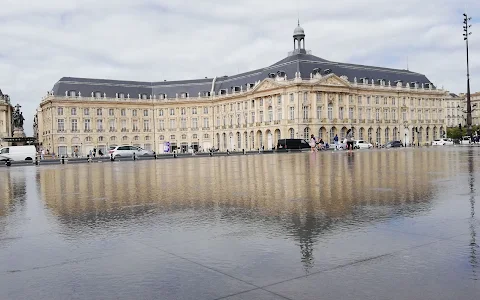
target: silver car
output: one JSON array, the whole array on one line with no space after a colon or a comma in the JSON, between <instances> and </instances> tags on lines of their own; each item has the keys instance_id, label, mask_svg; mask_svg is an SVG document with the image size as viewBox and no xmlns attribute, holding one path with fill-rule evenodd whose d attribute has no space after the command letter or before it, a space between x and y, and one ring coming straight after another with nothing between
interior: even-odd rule
<instances>
[{"instance_id":1,"label":"silver car","mask_svg":"<svg viewBox=\"0 0 480 300\"><path fill-rule=\"evenodd\" d=\"M150 150L145 150L140 147L127 145L123 145L121 146L117 146L112 149L109 150L109 155L114 155L112 156L116 158L119 157L130 157L134 155L139 156L143 156L154 155L154 152Z\"/></svg>"}]
</instances>

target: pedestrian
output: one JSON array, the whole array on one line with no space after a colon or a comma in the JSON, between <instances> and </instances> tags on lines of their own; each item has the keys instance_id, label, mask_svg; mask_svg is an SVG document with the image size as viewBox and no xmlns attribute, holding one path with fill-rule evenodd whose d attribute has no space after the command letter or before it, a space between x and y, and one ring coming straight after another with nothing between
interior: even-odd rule
<instances>
[{"instance_id":1,"label":"pedestrian","mask_svg":"<svg viewBox=\"0 0 480 300\"><path fill-rule=\"evenodd\" d=\"M41 160L44 160L45 158L45 149L42 148L41 153Z\"/></svg>"},{"instance_id":2,"label":"pedestrian","mask_svg":"<svg viewBox=\"0 0 480 300\"><path fill-rule=\"evenodd\" d=\"M93 151L92 156L93 154L93 158L95 158L96 154L96 148L94 148Z\"/></svg>"},{"instance_id":3,"label":"pedestrian","mask_svg":"<svg viewBox=\"0 0 480 300\"><path fill-rule=\"evenodd\" d=\"M338 141L339 141L337 133L334 138L335 149L333 150L338 150L339 145Z\"/></svg>"},{"instance_id":4,"label":"pedestrian","mask_svg":"<svg viewBox=\"0 0 480 300\"><path fill-rule=\"evenodd\" d=\"M309 144L311 148L311 152L315 152L316 150L316 141L314 136L312 133Z\"/></svg>"},{"instance_id":5,"label":"pedestrian","mask_svg":"<svg viewBox=\"0 0 480 300\"><path fill-rule=\"evenodd\" d=\"M353 150L353 133L352 129L348 129L346 136L346 140L347 148L349 151Z\"/></svg>"},{"instance_id":6,"label":"pedestrian","mask_svg":"<svg viewBox=\"0 0 480 300\"><path fill-rule=\"evenodd\" d=\"M98 151L99 156L102 157L103 157L103 153L100 148Z\"/></svg>"},{"instance_id":7,"label":"pedestrian","mask_svg":"<svg viewBox=\"0 0 480 300\"><path fill-rule=\"evenodd\" d=\"M90 150L89 153L89 158L92 158L92 150Z\"/></svg>"}]
</instances>

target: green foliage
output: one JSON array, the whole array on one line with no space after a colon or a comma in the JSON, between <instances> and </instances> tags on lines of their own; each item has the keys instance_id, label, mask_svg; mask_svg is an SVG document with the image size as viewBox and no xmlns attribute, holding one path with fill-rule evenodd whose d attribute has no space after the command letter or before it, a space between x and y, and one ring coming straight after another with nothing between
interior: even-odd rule
<instances>
[{"instance_id":1,"label":"green foliage","mask_svg":"<svg viewBox=\"0 0 480 300\"><path fill-rule=\"evenodd\" d=\"M467 130L466 126L462 126L462 130L459 129L458 126L454 126L456 127L451 127L447 128L447 136L448 138L457 139L461 139L462 137L467 135ZM472 126L472 134L475 135L475 132L479 130L480 130L480 126Z\"/></svg>"}]
</instances>

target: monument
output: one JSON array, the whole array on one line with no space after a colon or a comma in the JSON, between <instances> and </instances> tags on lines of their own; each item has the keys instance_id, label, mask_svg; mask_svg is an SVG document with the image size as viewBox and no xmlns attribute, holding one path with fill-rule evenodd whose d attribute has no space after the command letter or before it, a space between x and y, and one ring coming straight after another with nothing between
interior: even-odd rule
<instances>
[{"instance_id":1,"label":"monument","mask_svg":"<svg viewBox=\"0 0 480 300\"><path fill-rule=\"evenodd\" d=\"M12 137L15 138L25 138L26 136L24 132L23 123L24 125L24 120L23 114L20 110L21 107L18 103L15 107L15 111L14 111L12 116L13 128Z\"/></svg>"}]
</instances>

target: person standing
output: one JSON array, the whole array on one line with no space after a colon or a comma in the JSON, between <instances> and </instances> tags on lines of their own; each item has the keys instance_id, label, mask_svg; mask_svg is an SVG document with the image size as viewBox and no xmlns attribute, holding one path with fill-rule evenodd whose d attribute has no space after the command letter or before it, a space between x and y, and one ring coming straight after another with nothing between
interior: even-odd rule
<instances>
[{"instance_id":1,"label":"person standing","mask_svg":"<svg viewBox=\"0 0 480 300\"><path fill-rule=\"evenodd\" d=\"M316 148L316 141L314 136L312 133L309 144L311 148L311 152L315 152Z\"/></svg>"},{"instance_id":2,"label":"person standing","mask_svg":"<svg viewBox=\"0 0 480 300\"><path fill-rule=\"evenodd\" d=\"M41 153L41 160L44 160L45 158L45 149L42 148Z\"/></svg>"},{"instance_id":3,"label":"person standing","mask_svg":"<svg viewBox=\"0 0 480 300\"><path fill-rule=\"evenodd\" d=\"M353 150L353 133L352 129L348 129L346 136L347 145L347 149L350 151Z\"/></svg>"},{"instance_id":4,"label":"person standing","mask_svg":"<svg viewBox=\"0 0 480 300\"><path fill-rule=\"evenodd\" d=\"M339 141L337 133L334 138L334 142L335 148L334 150L338 150L338 145L339 147L338 141Z\"/></svg>"}]
</instances>

